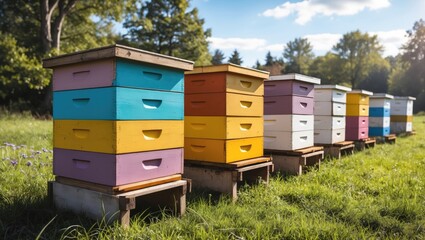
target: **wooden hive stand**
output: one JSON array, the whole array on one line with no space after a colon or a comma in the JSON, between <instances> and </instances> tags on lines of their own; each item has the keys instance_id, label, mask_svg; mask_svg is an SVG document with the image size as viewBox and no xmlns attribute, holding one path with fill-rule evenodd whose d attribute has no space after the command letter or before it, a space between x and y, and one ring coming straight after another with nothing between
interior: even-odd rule
<instances>
[{"instance_id":1,"label":"wooden hive stand","mask_svg":"<svg viewBox=\"0 0 425 240\"><path fill-rule=\"evenodd\" d=\"M342 141L344 142L340 142L332 144L327 144L319 145L324 147L324 153L325 157L328 156L332 158L339 159L344 155L352 155L354 152L355 145L353 141Z\"/></svg>"},{"instance_id":2,"label":"wooden hive stand","mask_svg":"<svg viewBox=\"0 0 425 240\"><path fill-rule=\"evenodd\" d=\"M387 143L391 144L395 144L396 142L397 137L396 134L388 134L390 135L382 136L375 137L377 142L377 143L382 144Z\"/></svg>"},{"instance_id":3,"label":"wooden hive stand","mask_svg":"<svg viewBox=\"0 0 425 240\"><path fill-rule=\"evenodd\" d=\"M374 138L367 138L363 139L357 140L354 141L355 147L357 151L362 151L366 149L373 148L375 147L376 143L376 139Z\"/></svg>"},{"instance_id":4,"label":"wooden hive stand","mask_svg":"<svg viewBox=\"0 0 425 240\"><path fill-rule=\"evenodd\" d=\"M238 184L245 182L249 184L255 183L261 180L268 185L270 172L274 172L274 167L270 157L261 157L229 163L218 163L190 160L185 160L184 175L187 178L191 179L194 188L203 188L227 194L231 196L233 202L237 200L237 192Z\"/></svg>"},{"instance_id":5,"label":"wooden hive stand","mask_svg":"<svg viewBox=\"0 0 425 240\"><path fill-rule=\"evenodd\" d=\"M295 175L300 175L307 170L308 167L315 167L320 168L320 164L324 156L323 146L315 146L291 151L273 150L265 150L266 154L270 154L273 160L273 164L275 165L275 169L283 173Z\"/></svg>"},{"instance_id":6,"label":"wooden hive stand","mask_svg":"<svg viewBox=\"0 0 425 240\"><path fill-rule=\"evenodd\" d=\"M130 211L136 209L136 202L139 211L157 207L171 209L175 215L180 216L184 214L186 209L186 193L191 187L190 180L182 180L181 175L178 174L170 176L131 184L120 186L112 187L84 181L61 177L56 177L56 181L52 181L48 183L48 191L49 199L56 209L62 211L70 211L79 214L83 214L95 220L100 220L104 219L109 223L117 221L124 226L128 226L130 222Z\"/></svg>"}]
</instances>

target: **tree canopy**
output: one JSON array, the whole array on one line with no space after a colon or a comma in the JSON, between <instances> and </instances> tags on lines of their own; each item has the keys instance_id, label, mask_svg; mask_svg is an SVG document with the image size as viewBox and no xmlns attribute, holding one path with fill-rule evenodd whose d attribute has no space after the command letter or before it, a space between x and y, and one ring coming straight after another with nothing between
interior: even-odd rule
<instances>
[{"instance_id":1,"label":"tree canopy","mask_svg":"<svg viewBox=\"0 0 425 240\"><path fill-rule=\"evenodd\" d=\"M285 72L289 73L293 73L308 74L308 69L313 60L314 57L312 45L310 44L306 38L297 38L292 41L288 42L285 49L284 48L283 56L285 60Z\"/></svg>"},{"instance_id":2,"label":"tree canopy","mask_svg":"<svg viewBox=\"0 0 425 240\"><path fill-rule=\"evenodd\" d=\"M240 65L244 62L243 61L238 51L236 50L238 49L235 49L230 57L229 56L228 62L231 63L238 65Z\"/></svg>"},{"instance_id":3,"label":"tree canopy","mask_svg":"<svg viewBox=\"0 0 425 240\"><path fill-rule=\"evenodd\" d=\"M211 63L214 65L224 64L223 63L223 62L225 58L224 54L221 50L217 49L216 49L212 57L212 59Z\"/></svg>"}]
</instances>

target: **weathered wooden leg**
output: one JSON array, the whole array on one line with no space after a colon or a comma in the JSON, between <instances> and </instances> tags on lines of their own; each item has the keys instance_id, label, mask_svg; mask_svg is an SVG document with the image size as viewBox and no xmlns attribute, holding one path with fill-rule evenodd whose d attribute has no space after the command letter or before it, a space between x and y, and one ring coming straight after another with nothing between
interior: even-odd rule
<instances>
[{"instance_id":1,"label":"weathered wooden leg","mask_svg":"<svg viewBox=\"0 0 425 240\"><path fill-rule=\"evenodd\" d=\"M276 170L285 173L300 175L302 174L302 166L300 163L300 157L296 156L273 155L273 163L275 167Z\"/></svg>"},{"instance_id":2,"label":"weathered wooden leg","mask_svg":"<svg viewBox=\"0 0 425 240\"><path fill-rule=\"evenodd\" d=\"M136 208L136 201L134 197L129 198L125 197L119 197L119 206L120 212L119 221L122 226L127 227L129 226L130 222L130 210Z\"/></svg>"}]
</instances>

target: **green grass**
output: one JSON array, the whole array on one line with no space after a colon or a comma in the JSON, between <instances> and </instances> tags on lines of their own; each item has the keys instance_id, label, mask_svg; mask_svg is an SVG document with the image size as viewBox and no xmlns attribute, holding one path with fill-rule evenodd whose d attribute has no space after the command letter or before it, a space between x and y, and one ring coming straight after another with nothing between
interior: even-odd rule
<instances>
[{"instance_id":1,"label":"green grass","mask_svg":"<svg viewBox=\"0 0 425 240\"><path fill-rule=\"evenodd\" d=\"M240 190L238 202L233 205L228 198L201 192L195 192L188 195L188 207L186 215L180 219L161 213L145 217L137 216L133 217L130 227L125 229L115 225L106 225L104 221L97 222L69 213L57 213L52 211L47 200L47 181L52 180L52 122L35 120L27 116L17 116L7 115L0 118L0 239L34 239L53 218L57 216L41 234L41 239L75 238L80 239L237 239L425 239L425 116L415 117L414 126L418 135L398 139L395 145L384 144L339 160L330 160L323 163L320 170L313 170L300 177L282 177L278 175L273 176L268 186L263 185L245 186Z\"/></svg>"}]
</instances>

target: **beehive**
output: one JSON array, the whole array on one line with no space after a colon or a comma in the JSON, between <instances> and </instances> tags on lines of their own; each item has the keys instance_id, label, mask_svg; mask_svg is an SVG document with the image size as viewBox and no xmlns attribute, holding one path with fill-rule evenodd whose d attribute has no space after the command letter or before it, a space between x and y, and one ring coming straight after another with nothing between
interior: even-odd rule
<instances>
[{"instance_id":1,"label":"beehive","mask_svg":"<svg viewBox=\"0 0 425 240\"><path fill-rule=\"evenodd\" d=\"M394 97L391 95L383 93L374 93L369 100L369 136L386 136L390 134L390 117L391 101Z\"/></svg>"},{"instance_id":2,"label":"beehive","mask_svg":"<svg viewBox=\"0 0 425 240\"><path fill-rule=\"evenodd\" d=\"M196 67L191 71L185 72L185 136L184 151L185 159L207 162L228 163L263 156L263 109L264 81L268 76L267 72L246 68L232 64L223 64L223 65Z\"/></svg>"},{"instance_id":3,"label":"beehive","mask_svg":"<svg viewBox=\"0 0 425 240\"><path fill-rule=\"evenodd\" d=\"M110 186L123 185L183 173L184 117L184 70L193 70L193 62L119 45L105 47L64 55L44 60L44 67L53 68L54 154L53 167L55 175Z\"/></svg>"},{"instance_id":4,"label":"beehive","mask_svg":"<svg viewBox=\"0 0 425 240\"><path fill-rule=\"evenodd\" d=\"M321 144L331 144L345 141L345 126L346 104L346 93L352 89L337 85L315 85L314 105L314 143Z\"/></svg>"},{"instance_id":5,"label":"beehive","mask_svg":"<svg viewBox=\"0 0 425 240\"><path fill-rule=\"evenodd\" d=\"M346 132L345 136L346 140L357 140L364 139L368 138L369 134L369 98L373 93L368 91L362 90L353 90L347 93L346 119Z\"/></svg>"},{"instance_id":6,"label":"beehive","mask_svg":"<svg viewBox=\"0 0 425 240\"><path fill-rule=\"evenodd\" d=\"M396 134L400 133L411 132L413 131L413 123L412 125L413 117L413 102L417 98L406 96L405 97L399 96L395 96L391 103L390 119L391 123L390 124L391 132Z\"/></svg>"},{"instance_id":7,"label":"beehive","mask_svg":"<svg viewBox=\"0 0 425 240\"><path fill-rule=\"evenodd\" d=\"M320 84L320 79L315 78L299 74L284 74L286 75L272 76L265 82L264 113L264 148L268 150L294 150L309 147L314 145L314 118L313 114L314 96L314 84Z\"/></svg>"}]
</instances>

